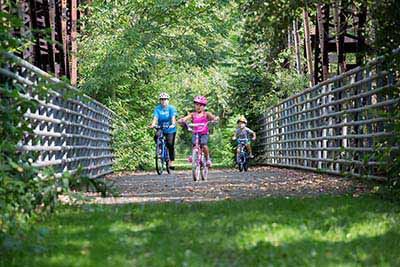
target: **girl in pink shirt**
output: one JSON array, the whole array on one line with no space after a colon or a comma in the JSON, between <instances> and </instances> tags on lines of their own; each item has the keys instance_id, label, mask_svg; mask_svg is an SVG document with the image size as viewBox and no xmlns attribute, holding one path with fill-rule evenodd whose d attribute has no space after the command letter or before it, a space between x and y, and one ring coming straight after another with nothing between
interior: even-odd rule
<instances>
[{"instance_id":1,"label":"girl in pink shirt","mask_svg":"<svg viewBox=\"0 0 400 267\"><path fill-rule=\"evenodd\" d=\"M205 123L209 121L218 121L219 117L214 115L209 112L205 112L205 107L207 103L207 99L203 96L196 96L194 99L195 108L196 112L191 113L186 116L178 121L180 124L189 120L195 123ZM209 131L208 126L203 127L201 126L195 126L194 131L202 129L200 133L200 144L203 148L204 154L207 160L207 165L211 167L211 161L209 155L208 145L209 135ZM192 140L192 144L195 145L195 137L193 134Z\"/></svg>"}]
</instances>

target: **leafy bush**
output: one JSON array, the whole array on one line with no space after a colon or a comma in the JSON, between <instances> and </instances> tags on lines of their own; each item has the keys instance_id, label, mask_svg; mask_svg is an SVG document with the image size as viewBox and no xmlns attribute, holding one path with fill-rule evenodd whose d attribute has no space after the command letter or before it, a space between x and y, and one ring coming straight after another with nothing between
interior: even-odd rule
<instances>
[{"instance_id":1,"label":"leafy bush","mask_svg":"<svg viewBox=\"0 0 400 267\"><path fill-rule=\"evenodd\" d=\"M28 127L28 121L25 120L23 115L29 109L33 112L37 106L37 102L25 99L20 94L26 93L24 88L14 86L5 82L0 92L0 136L2 137L0 141L0 207L1 211L0 220L0 239L3 239L5 235L14 235L24 228L31 219L53 210L57 202L58 195L64 191L65 177L56 177L51 170L42 171L32 166L38 155L37 153L24 153L18 152L17 145L22 140L24 133L33 131Z\"/></svg>"}]
</instances>

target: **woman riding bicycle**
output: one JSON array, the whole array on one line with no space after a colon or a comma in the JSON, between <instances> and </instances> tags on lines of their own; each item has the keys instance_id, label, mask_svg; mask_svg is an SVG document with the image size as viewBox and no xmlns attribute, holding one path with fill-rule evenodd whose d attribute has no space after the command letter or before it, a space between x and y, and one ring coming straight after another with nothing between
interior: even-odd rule
<instances>
[{"instance_id":1,"label":"woman riding bicycle","mask_svg":"<svg viewBox=\"0 0 400 267\"><path fill-rule=\"evenodd\" d=\"M157 126L168 127L161 130L157 131L155 137L154 136L155 141L156 141L160 133L159 131L163 131L166 138L166 143L168 151L170 161L169 162L169 168L173 170L174 169L175 151L174 146L176 134L176 120L177 112L175 106L169 105L169 101L170 97L167 93L164 92L159 95L160 104L155 107L153 114L153 119L151 124L148 128L154 128Z\"/></svg>"},{"instance_id":2,"label":"woman riding bicycle","mask_svg":"<svg viewBox=\"0 0 400 267\"><path fill-rule=\"evenodd\" d=\"M191 113L186 116L178 121L180 123L186 122L186 121L190 120L194 123L205 123L209 121L218 121L219 117L214 115L209 112L205 112L205 108L207 104L207 99L203 96L197 96L193 99L195 107L196 112ZM197 129L201 129L200 134L200 144L203 148L204 154L207 162L207 166L211 166L211 161L209 155L208 145L209 135L209 131L208 126L203 127L199 126L195 126L195 132ZM192 143L195 146L195 137L193 134Z\"/></svg>"}]
</instances>

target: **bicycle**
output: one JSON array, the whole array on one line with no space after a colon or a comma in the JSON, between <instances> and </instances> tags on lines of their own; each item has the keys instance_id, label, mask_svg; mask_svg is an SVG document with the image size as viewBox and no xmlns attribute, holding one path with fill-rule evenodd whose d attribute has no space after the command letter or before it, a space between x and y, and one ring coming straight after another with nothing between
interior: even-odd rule
<instances>
[{"instance_id":1,"label":"bicycle","mask_svg":"<svg viewBox=\"0 0 400 267\"><path fill-rule=\"evenodd\" d=\"M170 174L169 161L169 157L168 150L166 146L166 141L164 136L163 129L167 129L169 127L157 126L153 128L158 131L156 143L156 148L155 153L156 151L155 160L156 170L159 176L160 175L162 174L164 169L164 164L166 170L168 174Z\"/></svg>"},{"instance_id":2,"label":"bicycle","mask_svg":"<svg viewBox=\"0 0 400 267\"><path fill-rule=\"evenodd\" d=\"M239 155L237 159L237 162L239 169L240 172L245 171L247 172L248 168L248 156L246 148L246 144L248 143L248 139L246 138L239 138L235 140L237 140L239 148Z\"/></svg>"},{"instance_id":3,"label":"bicycle","mask_svg":"<svg viewBox=\"0 0 400 267\"><path fill-rule=\"evenodd\" d=\"M207 163L203 150L200 144L200 132L207 126L209 122L205 123L188 123L184 122L183 125L185 125L187 130L191 132L195 135L195 144L192 148L192 176L194 181L200 181L200 176L203 181L207 180L209 171L209 168L206 163ZM195 129L194 131L194 127L204 127L195 131Z\"/></svg>"}]
</instances>

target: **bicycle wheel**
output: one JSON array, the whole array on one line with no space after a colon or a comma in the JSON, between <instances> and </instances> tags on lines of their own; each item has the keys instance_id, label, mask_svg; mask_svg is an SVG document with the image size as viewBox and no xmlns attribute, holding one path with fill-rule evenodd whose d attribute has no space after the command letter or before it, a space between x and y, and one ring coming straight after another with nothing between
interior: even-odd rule
<instances>
[{"instance_id":1,"label":"bicycle wheel","mask_svg":"<svg viewBox=\"0 0 400 267\"><path fill-rule=\"evenodd\" d=\"M197 150L193 150L192 155L192 176L194 181L197 181L199 179L200 175L200 168L198 160L198 152Z\"/></svg>"},{"instance_id":2,"label":"bicycle wheel","mask_svg":"<svg viewBox=\"0 0 400 267\"><path fill-rule=\"evenodd\" d=\"M165 168L168 174L170 174L169 161L169 157L167 148L166 148L164 144L163 149L163 161L165 164Z\"/></svg>"},{"instance_id":3,"label":"bicycle wheel","mask_svg":"<svg viewBox=\"0 0 400 267\"><path fill-rule=\"evenodd\" d=\"M165 167L167 171L168 174L170 174L169 161L165 161Z\"/></svg>"},{"instance_id":4,"label":"bicycle wheel","mask_svg":"<svg viewBox=\"0 0 400 267\"><path fill-rule=\"evenodd\" d=\"M209 169L207 165L207 162L203 154L202 158L201 171L201 177L203 181L207 180L208 176Z\"/></svg>"},{"instance_id":5,"label":"bicycle wheel","mask_svg":"<svg viewBox=\"0 0 400 267\"><path fill-rule=\"evenodd\" d=\"M239 166L239 171L242 172L243 170L243 164L244 163L240 162L238 168Z\"/></svg>"},{"instance_id":6,"label":"bicycle wheel","mask_svg":"<svg viewBox=\"0 0 400 267\"><path fill-rule=\"evenodd\" d=\"M248 162L246 157L244 157L243 166L244 171L247 172L248 170Z\"/></svg>"},{"instance_id":7,"label":"bicycle wheel","mask_svg":"<svg viewBox=\"0 0 400 267\"><path fill-rule=\"evenodd\" d=\"M239 170L241 173L244 169L244 161L242 153L239 157L238 168L239 166Z\"/></svg>"},{"instance_id":8,"label":"bicycle wheel","mask_svg":"<svg viewBox=\"0 0 400 267\"><path fill-rule=\"evenodd\" d=\"M162 150L161 143L158 141L157 141L155 153L155 160L156 170L159 176L160 175L163 173L163 163Z\"/></svg>"}]
</instances>

